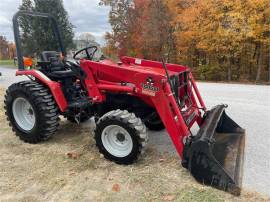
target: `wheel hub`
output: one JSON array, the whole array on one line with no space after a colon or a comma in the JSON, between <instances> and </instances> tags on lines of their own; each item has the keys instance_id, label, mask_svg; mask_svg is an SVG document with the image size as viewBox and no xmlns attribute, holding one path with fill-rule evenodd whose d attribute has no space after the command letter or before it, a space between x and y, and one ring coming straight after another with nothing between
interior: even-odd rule
<instances>
[{"instance_id":1,"label":"wheel hub","mask_svg":"<svg viewBox=\"0 0 270 202\"><path fill-rule=\"evenodd\" d=\"M15 99L12 105L12 110L13 116L18 126L22 129L26 131L29 131L33 129L35 125L36 119L36 117L32 106L29 101L22 97L19 97Z\"/></svg>"},{"instance_id":2,"label":"wheel hub","mask_svg":"<svg viewBox=\"0 0 270 202\"><path fill-rule=\"evenodd\" d=\"M131 137L127 130L122 127L118 125L110 125L103 129L102 136L101 136L103 144L106 150L111 154L118 157L123 157L127 156L131 153L133 146L133 142Z\"/></svg>"},{"instance_id":3,"label":"wheel hub","mask_svg":"<svg viewBox=\"0 0 270 202\"><path fill-rule=\"evenodd\" d=\"M123 142L125 141L125 135L121 133L117 133L116 137L118 141Z\"/></svg>"}]
</instances>

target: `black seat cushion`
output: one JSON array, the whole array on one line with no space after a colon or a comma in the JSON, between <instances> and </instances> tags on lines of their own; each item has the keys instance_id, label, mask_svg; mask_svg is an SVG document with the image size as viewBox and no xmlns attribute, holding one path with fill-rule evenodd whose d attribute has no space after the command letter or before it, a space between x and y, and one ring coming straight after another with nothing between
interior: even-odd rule
<instances>
[{"instance_id":1,"label":"black seat cushion","mask_svg":"<svg viewBox=\"0 0 270 202\"><path fill-rule=\"evenodd\" d=\"M70 69L66 69L65 65L64 64L60 58L60 54L58 52L54 51L43 51L41 54L41 61L44 62L48 62L49 64L48 68L47 69L47 75L54 80L62 79L70 77L76 77L76 73L75 73Z\"/></svg>"},{"instance_id":2,"label":"black seat cushion","mask_svg":"<svg viewBox=\"0 0 270 202\"><path fill-rule=\"evenodd\" d=\"M54 79L59 79L71 77L76 77L76 73L75 73L71 70L62 70L60 71L55 71L48 73L48 76Z\"/></svg>"},{"instance_id":3,"label":"black seat cushion","mask_svg":"<svg viewBox=\"0 0 270 202\"><path fill-rule=\"evenodd\" d=\"M55 51L43 51L41 54L41 61L48 62L52 61L51 60L51 58L57 58L55 59L59 58L59 53Z\"/></svg>"}]
</instances>

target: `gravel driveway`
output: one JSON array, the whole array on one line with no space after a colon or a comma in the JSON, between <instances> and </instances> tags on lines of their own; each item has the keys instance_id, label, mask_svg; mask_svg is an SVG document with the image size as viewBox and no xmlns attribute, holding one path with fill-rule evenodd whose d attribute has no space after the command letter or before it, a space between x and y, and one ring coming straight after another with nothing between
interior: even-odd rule
<instances>
[{"instance_id":1,"label":"gravel driveway","mask_svg":"<svg viewBox=\"0 0 270 202\"><path fill-rule=\"evenodd\" d=\"M244 180L243 178L244 188L250 190L254 190L270 196L270 130L270 86L247 85L235 84L205 83L198 83L198 86L207 106L210 108L220 103L224 103L229 105L227 112L238 124L247 130L246 149L246 158L244 167ZM162 152L166 151L174 155L176 154L173 146L165 130L159 133L155 132L150 132L150 144L155 145ZM2 72L2 76L0 78L0 86L7 88L11 83L23 80L23 77L15 77L15 69L0 67L0 72Z\"/></svg>"},{"instance_id":2,"label":"gravel driveway","mask_svg":"<svg viewBox=\"0 0 270 202\"><path fill-rule=\"evenodd\" d=\"M17 70L16 68L6 67L0 66L0 71L2 75L1 77L0 75L0 86L3 87L7 88L9 86L13 83L16 82L21 81L27 79L27 77L23 76L21 76L15 77L16 70Z\"/></svg>"}]
</instances>

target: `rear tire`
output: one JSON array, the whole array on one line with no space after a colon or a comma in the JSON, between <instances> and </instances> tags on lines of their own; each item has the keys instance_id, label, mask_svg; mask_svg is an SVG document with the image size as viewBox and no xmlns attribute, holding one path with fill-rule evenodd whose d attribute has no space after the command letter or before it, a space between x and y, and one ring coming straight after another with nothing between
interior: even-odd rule
<instances>
[{"instance_id":1,"label":"rear tire","mask_svg":"<svg viewBox=\"0 0 270 202\"><path fill-rule=\"evenodd\" d=\"M4 102L5 104L4 108L5 108L7 119L12 129L19 138L25 142L30 143L36 143L44 141L49 139L56 131L59 125L59 112L58 107L55 102L53 97L48 89L42 85L36 82L32 81L23 81L12 85L7 89Z\"/></svg>"},{"instance_id":2,"label":"rear tire","mask_svg":"<svg viewBox=\"0 0 270 202\"><path fill-rule=\"evenodd\" d=\"M142 123L141 119L136 117L134 113L130 113L125 110L123 111L118 109L107 113L100 118L96 124L95 135L96 144L99 150L104 156L107 159L115 162L119 164L131 164L138 159L139 155L143 153L143 150L148 140L148 138L145 125Z\"/></svg>"}]
</instances>

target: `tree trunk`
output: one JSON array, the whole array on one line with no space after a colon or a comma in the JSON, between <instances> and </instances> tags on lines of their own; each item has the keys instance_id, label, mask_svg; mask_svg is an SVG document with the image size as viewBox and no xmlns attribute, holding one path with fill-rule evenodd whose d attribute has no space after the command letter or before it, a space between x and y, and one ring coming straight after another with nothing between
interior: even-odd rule
<instances>
[{"instance_id":1,"label":"tree trunk","mask_svg":"<svg viewBox=\"0 0 270 202\"><path fill-rule=\"evenodd\" d=\"M237 73L237 79L240 80L241 76L244 72L241 72L241 61L242 55L241 55L237 62L237 68L238 66Z\"/></svg>"},{"instance_id":2,"label":"tree trunk","mask_svg":"<svg viewBox=\"0 0 270 202\"><path fill-rule=\"evenodd\" d=\"M252 62L249 62L248 76L248 79L251 80L252 80Z\"/></svg>"},{"instance_id":3,"label":"tree trunk","mask_svg":"<svg viewBox=\"0 0 270 202\"><path fill-rule=\"evenodd\" d=\"M258 53L257 55L258 59L257 57L258 64L257 62L258 66L256 78L256 83L260 81L261 77L261 72L263 64L263 45L261 44L259 44L258 49Z\"/></svg>"},{"instance_id":4,"label":"tree trunk","mask_svg":"<svg viewBox=\"0 0 270 202\"><path fill-rule=\"evenodd\" d=\"M269 49L268 62L268 72L269 70L268 74L269 78L268 76L269 81L268 79L269 83L270 81L270 49Z\"/></svg>"},{"instance_id":5,"label":"tree trunk","mask_svg":"<svg viewBox=\"0 0 270 202\"><path fill-rule=\"evenodd\" d=\"M229 71L227 73L228 81L231 81L232 79L232 63L231 58L228 58L228 67L227 71Z\"/></svg>"}]
</instances>

